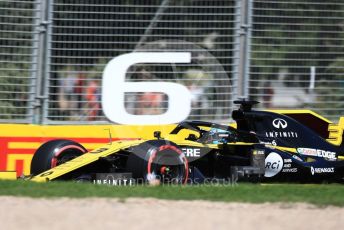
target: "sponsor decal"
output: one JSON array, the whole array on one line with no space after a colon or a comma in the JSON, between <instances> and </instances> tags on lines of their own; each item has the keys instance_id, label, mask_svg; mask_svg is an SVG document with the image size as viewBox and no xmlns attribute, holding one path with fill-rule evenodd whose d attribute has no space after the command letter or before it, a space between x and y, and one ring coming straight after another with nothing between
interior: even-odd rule
<instances>
[{"instance_id":1,"label":"sponsor decal","mask_svg":"<svg viewBox=\"0 0 344 230\"><path fill-rule=\"evenodd\" d=\"M50 175L54 173L54 171L50 171L40 174L40 177L45 177Z\"/></svg>"},{"instance_id":2,"label":"sponsor decal","mask_svg":"<svg viewBox=\"0 0 344 230\"><path fill-rule=\"evenodd\" d=\"M260 141L261 145L262 144L268 145L277 146L277 144L275 140L273 140L270 142Z\"/></svg>"},{"instance_id":3,"label":"sponsor decal","mask_svg":"<svg viewBox=\"0 0 344 230\"><path fill-rule=\"evenodd\" d=\"M188 157L200 157L201 153L201 152L200 148L182 148L182 152Z\"/></svg>"},{"instance_id":4,"label":"sponsor decal","mask_svg":"<svg viewBox=\"0 0 344 230\"><path fill-rule=\"evenodd\" d=\"M334 167L324 168L314 168L312 165L311 169L311 173L312 175L316 174L329 173L334 173L335 171L334 172Z\"/></svg>"},{"instance_id":5,"label":"sponsor decal","mask_svg":"<svg viewBox=\"0 0 344 230\"><path fill-rule=\"evenodd\" d=\"M295 155L292 156L292 157L297 160L299 161L303 161L299 156Z\"/></svg>"},{"instance_id":6,"label":"sponsor decal","mask_svg":"<svg viewBox=\"0 0 344 230\"><path fill-rule=\"evenodd\" d=\"M103 179L105 180L93 180L93 184L112 185L110 186L130 186L134 185L135 182L134 179L115 179L109 180Z\"/></svg>"},{"instance_id":7,"label":"sponsor decal","mask_svg":"<svg viewBox=\"0 0 344 230\"><path fill-rule=\"evenodd\" d=\"M88 153L97 154L103 152L109 149L107 148L101 148L94 150Z\"/></svg>"},{"instance_id":8,"label":"sponsor decal","mask_svg":"<svg viewBox=\"0 0 344 230\"><path fill-rule=\"evenodd\" d=\"M264 150L260 150L254 149L252 153L254 155L264 155L265 153L265 151Z\"/></svg>"},{"instance_id":9,"label":"sponsor decal","mask_svg":"<svg viewBox=\"0 0 344 230\"><path fill-rule=\"evenodd\" d=\"M297 172L297 168L292 168L292 159L284 159L283 162L284 162L282 172L291 173L295 173Z\"/></svg>"},{"instance_id":10,"label":"sponsor decal","mask_svg":"<svg viewBox=\"0 0 344 230\"><path fill-rule=\"evenodd\" d=\"M336 160L336 153L334 152L317 149L307 148L297 148L297 152L303 155L307 156L311 156L318 157L327 158L331 160Z\"/></svg>"},{"instance_id":11,"label":"sponsor decal","mask_svg":"<svg viewBox=\"0 0 344 230\"><path fill-rule=\"evenodd\" d=\"M274 152L272 152L266 157L265 162L265 172L264 176L267 177L272 177L276 175L282 170L283 166L283 161L282 157L278 154Z\"/></svg>"},{"instance_id":12,"label":"sponsor decal","mask_svg":"<svg viewBox=\"0 0 344 230\"><path fill-rule=\"evenodd\" d=\"M277 118L273 120L272 123L273 126L278 129L284 129L286 128L288 124L287 123L284 119L278 118Z\"/></svg>"},{"instance_id":13,"label":"sponsor decal","mask_svg":"<svg viewBox=\"0 0 344 230\"><path fill-rule=\"evenodd\" d=\"M269 132L265 132L266 137L277 138L298 138L298 134L297 132L287 131L273 131Z\"/></svg>"},{"instance_id":14,"label":"sponsor decal","mask_svg":"<svg viewBox=\"0 0 344 230\"><path fill-rule=\"evenodd\" d=\"M288 122L281 118L277 118L272 121L272 124L274 128L278 129L277 131L273 131L265 132L265 136L269 138L298 138L298 133L294 131L285 131L280 129L286 129L288 126Z\"/></svg>"},{"instance_id":15,"label":"sponsor decal","mask_svg":"<svg viewBox=\"0 0 344 230\"><path fill-rule=\"evenodd\" d=\"M283 172L290 173L296 173L297 172L297 168L285 168L281 171Z\"/></svg>"},{"instance_id":16,"label":"sponsor decal","mask_svg":"<svg viewBox=\"0 0 344 230\"><path fill-rule=\"evenodd\" d=\"M132 178L132 174L130 173L98 173L97 172L96 177L93 181L93 184L98 184L114 186L131 186L135 184L135 180Z\"/></svg>"}]
</instances>

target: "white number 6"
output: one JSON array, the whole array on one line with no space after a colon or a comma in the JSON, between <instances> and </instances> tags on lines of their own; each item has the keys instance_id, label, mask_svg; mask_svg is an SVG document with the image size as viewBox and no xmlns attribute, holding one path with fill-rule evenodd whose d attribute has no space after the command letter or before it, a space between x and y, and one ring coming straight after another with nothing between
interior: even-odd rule
<instances>
[{"instance_id":1,"label":"white number 6","mask_svg":"<svg viewBox=\"0 0 344 230\"><path fill-rule=\"evenodd\" d=\"M103 72L102 87L102 105L104 114L113 122L123 124L136 124L140 125L145 124L167 124L179 122L187 118L191 110L191 93L185 86L176 83L158 82L125 82L125 74L130 66L139 63L191 63L191 53L187 52L134 52L118 56L111 60L106 66ZM168 97L168 107L165 113L157 115L136 115L130 114L126 111L124 99L125 92L160 92L166 94Z\"/></svg>"}]
</instances>

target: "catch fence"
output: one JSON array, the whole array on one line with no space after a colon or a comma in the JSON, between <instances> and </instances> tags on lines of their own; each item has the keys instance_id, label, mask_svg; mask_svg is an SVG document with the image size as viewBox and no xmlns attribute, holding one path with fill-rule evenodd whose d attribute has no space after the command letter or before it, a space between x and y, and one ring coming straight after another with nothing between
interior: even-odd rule
<instances>
[{"instance_id":1,"label":"catch fence","mask_svg":"<svg viewBox=\"0 0 344 230\"><path fill-rule=\"evenodd\" d=\"M53 0L0 1L0 6L0 121L8 122L58 124L105 123L109 122L103 111L101 100L102 90L102 74L106 65L114 58L124 54L135 52L188 52L192 55L190 63L141 63L132 65L126 73L125 82L170 82L185 86L191 92L191 112L187 119L226 122L230 120L231 111L235 108L232 102L241 96L261 101L260 109L291 108L312 109L334 121L344 114L343 37L344 4L340 1L300 0L285 1L269 0L149 0L145 1L127 0L85 0L81 1ZM125 92L123 104L128 114L141 115L157 115L167 111L169 98L163 92ZM114 84L113 90L118 90Z\"/></svg>"}]
</instances>

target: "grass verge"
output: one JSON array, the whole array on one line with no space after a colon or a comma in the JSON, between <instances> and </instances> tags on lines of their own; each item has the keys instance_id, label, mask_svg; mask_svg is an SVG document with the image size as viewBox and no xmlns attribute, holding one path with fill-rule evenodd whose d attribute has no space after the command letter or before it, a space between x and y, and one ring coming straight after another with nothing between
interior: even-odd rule
<instances>
[{"instance_id":1,"label":"grass verge","mask_svg":"<svg viewBox=\"0 0 344 230\"><path fill-rule=\"evenodd\" d=\"M173 200L208 200L213 201L236 202L265 203L263 202L304 202L322 206L330 205L339 206L344 206L344 186L335 184L312 185L292 184L273 184L269 185L251 184L239 184L234 186L226 185L210 185L188 186L144 186L118 187L102 185L84 184L72 182L61 182L39 183L24 181L0 181L0 196L21 196L41 198L71 197L73 198L100 197L117 198L124 199L132 197L148 197Z\"/></svg>"}]
</instances>

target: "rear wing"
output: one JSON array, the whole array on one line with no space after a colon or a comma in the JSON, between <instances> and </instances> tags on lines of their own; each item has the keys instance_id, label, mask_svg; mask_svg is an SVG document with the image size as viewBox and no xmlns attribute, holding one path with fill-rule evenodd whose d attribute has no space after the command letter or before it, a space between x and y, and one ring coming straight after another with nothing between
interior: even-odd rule
<instances>
[{"instance_id":1,"label":"rear wing","mask_svg":"<svg viewBox=\"0 0 344 230\"><path fill-rule=\"evenodd\" d=\"M329 124L328 130L329 132L329 138L326 140L333 144L336 145L343 145L343 139L344 121L344 117L341 117L339 120L338 124Z\"/></svg>"}]
</instances>

